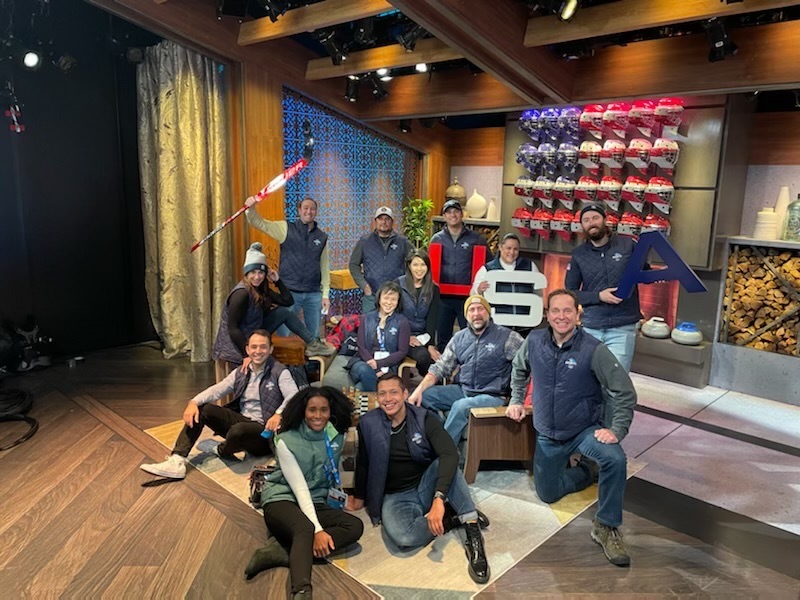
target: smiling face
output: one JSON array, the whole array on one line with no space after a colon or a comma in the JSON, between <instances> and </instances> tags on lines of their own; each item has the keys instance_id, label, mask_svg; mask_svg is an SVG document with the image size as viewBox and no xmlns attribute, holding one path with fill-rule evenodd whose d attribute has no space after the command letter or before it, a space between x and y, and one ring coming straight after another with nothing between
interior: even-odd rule
<instances>
[{"instance_id":1,"label":"smiling face","mask_svg":"<svg viewBox=\"0 0 800 600\"><path fill-rule=\"evenodd\" d=\"M409 264L409 269L416 282L417 281L422 281L428 272L428 267L424 260L418 256L413 258Z\"/></svg>"},{"instance_id":2,"label":"smiling face","mask_svg":"<svg viewBox=\"0 0 800 600\"><path fill-rule=\"evenodd\" d=\"M263 283L266 276L265 272L258 269L253 270L248 272L245 276L246 280L251 286L257 288Z\"/></svg>"},{"instance_id":3,"label":"smiling face","mask_svg":"<svg viewBox=\"0 0 800 600\"><path fill-rule=\"evenodd\" d=\"M444 218L447 225L452 228L456 228L460 226L462 222L463 218L463 212L459 209L455 207L452 207L447 209L444 213Z\"/></svg>"},{"instance_id":4,"label":"smiling face","mask_svg":"<svg viewBox=\"0 0 800 600\"><path fill-rule=\"evenodd\" d=\"M490 316L483 304L475 302L468 307L466 318L470 326L474 331L479 332L485 328L489 321Z\"/></svg>"},{"instance_id":5,"label":"smiling face","mask_svg":"<svg viewBox=\"0 0 800 600\"><path fill-rule=\"evenodd\" d=\"M387 215L380 215L375 219L376 229L379 235L387 236L392 230L393 224L393 219Z\"/></svg>"},{"instance_id":6,"label":"smiling face","mask_svg":"<svg viewBox=\"0 0 800 600\"><path fill-rule=\"evenodd\" d=\"M608 229L605 223L605 218L599 213L589 209L581 218L581 224L585 233L587 238L592 241L598 241L603 239L608 233Z\"/></svg>"},{"instance_id":7,"label":"smiling face","mask_svg":"<svg viewBox=\"0 0 800 600\"><path fill-rule=\"evenodd\" d=\"M321 396L314 396L309 399L305 409L305 422L310 429L318 432L323 430L329 422L330 416L330 406L328 400Z\"/></svg>"},{"instance_id":8,"label":"smiling face","mask_svg":"<svg viewBox=\"0 0 800 600\"><path fill-rule=\"evenodd\" d=\"M520 245L518 241L512 238L508 238L500 245L501 260L507 264L514 264L519 255Z\"/></svg>"},{"instance_id":9,"label":"smiling face","mask_svg":"<svg viewBox=\"0 0 800 600\"><path fill-rule=\"evenodd\" d=\"M263 366L271 354L272 347L268 338L259 334L252 334L249 339L246 348L247 355L251 358L252 364L258 367Z\"/></svg>"},{"instance_id":10,"label":"smiling face","mask_svg":"<svg viewBox=\"0 0 800 600\"><path fill-rule=\"evenodd\" d=\"M577 324L578 314L578 309L573 298L569 295L565 294L559 294L550 298L549 305L547 311L547 320L550 326L553 330L557 338L566 338L574 331Z\"/></svg>"},{"instance_id":11,"label":"smiling face","mask_svg":"<svg viewBox=\"0 0 800 600\"><path fill-rule=\"evenodd\" d=\"M399 424L405 417L405 403L408 397L408 391L404 389L399 380L395 378L385 380L379 380L377 386L377 395L378 403L380 407L389 419Z\"/></svg>"},{"instance_id":12,"label":"smiling face","mask_svg":"<svg viewBox=\"0 0 800 600\"><path fill-rule=\"evenodd\" d=\"M381 295L378 302L380 311L383 315L390 315L398 308L400 295L393 291L384 291Z\"/></svg>"},{"instance_id":13,"label":"smiling face","mask_svg":"<svg viewBox=\"0 0 800 600\"><path fill-rule=\"evenodd\" d=\"M301 222L307 225L315 221L317 213L317 206L315 201L311 199L304 199L300 204L298 208L298 212Z\"/></svg>"}]
</instances>

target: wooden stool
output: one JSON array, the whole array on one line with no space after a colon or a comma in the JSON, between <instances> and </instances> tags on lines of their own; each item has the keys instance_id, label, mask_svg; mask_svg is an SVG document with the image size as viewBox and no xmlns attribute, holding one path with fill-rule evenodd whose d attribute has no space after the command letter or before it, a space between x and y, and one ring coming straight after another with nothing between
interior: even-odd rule
<instances>
[{"instance_id":1,"label":"wooden stool","mask_svg":"<svg viewBox=\"0 0 800 600\"><path fill-rule=\"evenodd\" d=\"M519 460L525 463L528 470L532 471L532 462L535 445L535 433L530 418L533 409L526 407L526 418L519 423L505 416L505 406L495 407L471 408L469 420L464 475L467 483L474 483L481 460Z\"/></svg>"},{"instance_id":2,"label":"wooden stool","mask_svg":"<svg viewBox=\"0 0 800 600\"><path fill-rule=\"evenodd\" d=\"M416 361L410 358L411 357L406 357L398 367L398 375L402 381L403 381L407 388L409 387L410 375L408 372L411 369L416 367Z\"/></svg>"},{"instance_id":3,"label":"wooden stool","mask_svg":"<svg viewBox=\"0 0 800 600\"><path fill-rule=\"evenodd\" d=\"M305 350L306 346L302 339L296 336L283 337L279 336L272 336L273 349L272 354L276 360L287 366L303 366L306 362Z\"/></svg>"}]
</instances>

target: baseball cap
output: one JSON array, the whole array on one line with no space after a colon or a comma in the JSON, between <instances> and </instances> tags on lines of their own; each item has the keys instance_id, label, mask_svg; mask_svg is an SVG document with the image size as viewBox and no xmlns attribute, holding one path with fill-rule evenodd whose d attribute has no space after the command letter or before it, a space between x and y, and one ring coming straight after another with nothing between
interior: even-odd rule
<instances>
[{"instance_id":1,"label":"baseball cap","mask_svg":"<svg viewBox=\"0 0 800 600\"><path fill-rule=\"evenodd\" d=\"M463 212L462 206L459 201L454 199L450 199L445 202L442 209L442 213L444 213L451 208L455 208Z\"/></svg>"},{"instance_id":2,"label":"baseball cap","mask_svg":"<svg viewBox=\"0 0 800 600\"><path fill-rule=\"evenodd\" d=\"M393 212L390 207L384 206L380 206L376 211L374 217L376 219L381 216L385 215L392 219L393 219Z\"/></svg>"}]
</instances>

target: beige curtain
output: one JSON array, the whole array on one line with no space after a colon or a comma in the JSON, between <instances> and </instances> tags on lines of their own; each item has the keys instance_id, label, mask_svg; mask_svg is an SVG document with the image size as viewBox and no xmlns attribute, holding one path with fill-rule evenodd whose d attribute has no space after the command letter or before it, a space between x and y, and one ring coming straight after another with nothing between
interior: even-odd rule
<instances>
[{"instance_id":1,"label":"beige curtain","mask_svg":"<svg viewBox=\"0 0 800 600\"><path fill-rule=\"evenodd\" d=\"M231 231L227 229L190 255L189 248L229 215L230 202L224 81L220 64L172 42L166 41L147 49L145 61L137 67L138 130L146 260L145 282L153 324L163 343L165 358L188 354L192 361L208 361L224 301L233 284Z\"/></svg>"}]
</instances>

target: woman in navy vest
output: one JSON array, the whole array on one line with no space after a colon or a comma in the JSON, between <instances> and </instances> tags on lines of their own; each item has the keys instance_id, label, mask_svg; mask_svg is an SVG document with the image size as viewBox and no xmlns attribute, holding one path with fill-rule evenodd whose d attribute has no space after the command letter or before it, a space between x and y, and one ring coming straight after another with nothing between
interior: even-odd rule
<instances>
[{"instance_id":1,"label":"woman in navy vest","mask_svg":"<svg viewBox=\"0 0 800 600\"><path fill-rule=\"evenodd\" d=\"M406 274L397 279L402 291L402 312L409 321L411 335L408 356L414 360L419 374L424 377L432 363L436 361L441 355L435 344L435 335L437 326L440 296L438 286L433 282L430 270L430 258L424 250L416 250L406 261Z\"/></svg>"},{"instance_id":2,"label":"woman in navy vest","mask_svg":"<svg viewBox=\"0 0 800 600\"><path fill-rule=\"evenodd\" d=\"M229 294L223 309L218 331L212 354L214 360L223 359L230 363L239 364L243 362L247 340L250 334L257 329L265 329L272 334L281 325L285 325L305 341L307 355L330 355L335 353L335 349L318 338L309 331L293 311L288 308L294 301L291 293L275 271L268 267L261 243L255 242L247 250L243 269L244 277ZM271 289L268 281L273 283L278 289L278 293Z\"/></svg>"},{"instance_id":3,"label":"woman in navy vest","mask_svg":"<svg viewBox=\"0 0 800 600\"><path fill-rule=\"evenodd\" d=\"M347 365L352 381L364 391L372 392L377 391L377 378L387 372L397 373L397 368L408 353L410 334L409 320L402 314L401 299L402 290L396 280L382 284L377 293L376 298L378 309L365 314L358 329L358 354L352 357Z\"/></svg>"},{"instance_id":4,"label":"woman in navy vest","mask_svg":"<svg viewBox=\"0 0 800 600\"><path fill-rule=\"evenodd\" d=\"M279 468L269 476L261 495L265 524L273 536L265 546L257 550L246 567L245 574L248 579L264 570L280 566L289 567L293 598L311 598L312 559L326 558L333 550L342 550L357 542L363 532L363 523L359 518L343 511L338 465L344 443L344 436L351 424L352 403L342 393L332 388L323 386L319 388L308 387L297 393L285 407L281 427L276 438L276 454Z\"/></svg>"}]
</instances>

